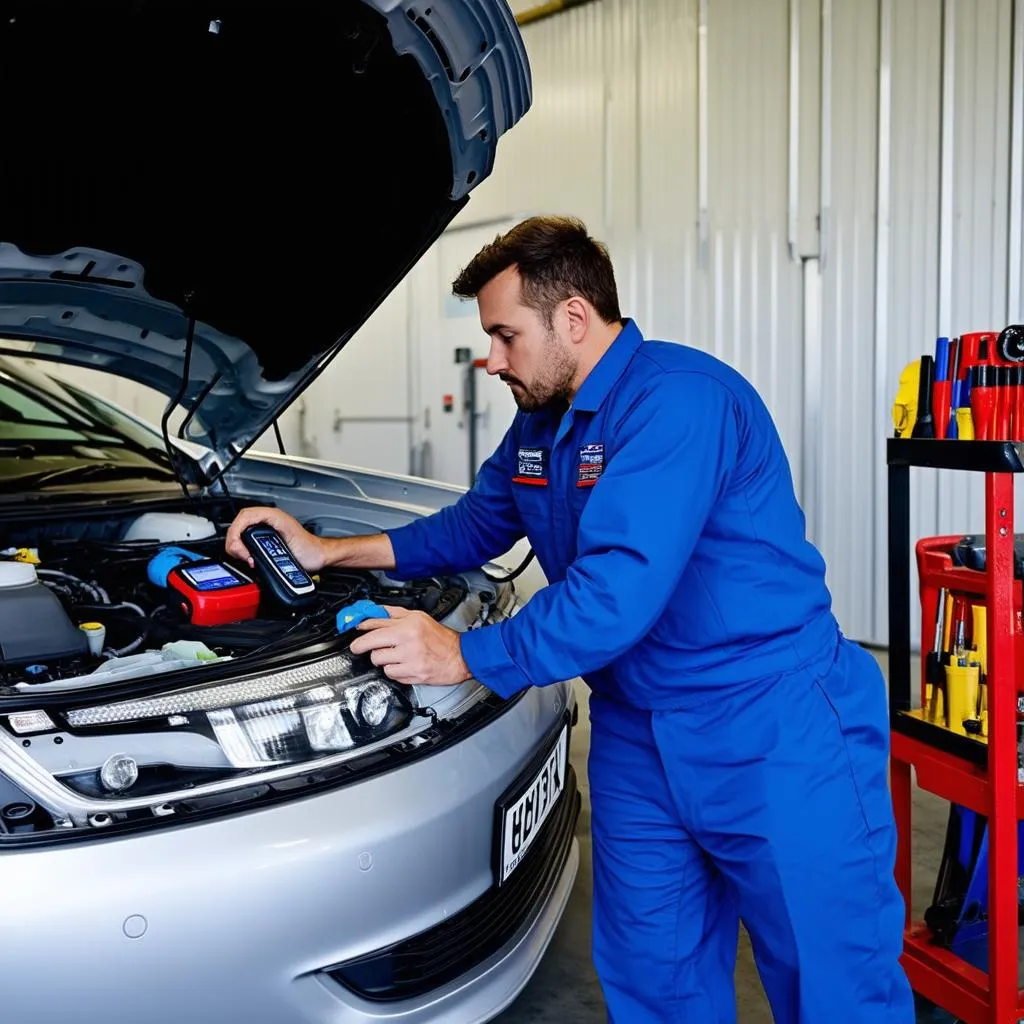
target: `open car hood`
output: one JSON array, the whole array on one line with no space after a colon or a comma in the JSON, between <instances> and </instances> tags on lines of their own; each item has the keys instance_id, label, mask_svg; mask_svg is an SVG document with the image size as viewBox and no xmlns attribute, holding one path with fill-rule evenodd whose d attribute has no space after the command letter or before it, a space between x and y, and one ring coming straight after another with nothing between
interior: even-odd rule
<instances>
[{"instance_id":1,"label":"open car hood","mask_svg":"<svg viewBox=\"0 0 1024 1024\"><path fill-rule=\"evenodd\" d=\"M7 96L0 161L0 340L0 350L32 354L118 374L180 399L178 436L216 450L223 467L255 441L334 356L440 234L491 167L495 142L528 108L530 82L521 40L507 6L498 0L440 0L425 12L412 0L77 0L0 0L0 78Z\"/></svg>"}]
</instances>

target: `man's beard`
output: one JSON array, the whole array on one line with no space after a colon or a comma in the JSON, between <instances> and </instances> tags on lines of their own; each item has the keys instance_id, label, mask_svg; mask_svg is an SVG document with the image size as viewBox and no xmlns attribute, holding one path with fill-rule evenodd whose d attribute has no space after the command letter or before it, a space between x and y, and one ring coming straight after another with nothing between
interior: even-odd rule
<instances>
[{"instance_id":1,"label":"man's beard","mask_svg":"<svg viewBox=\"0 0 1024 1024\"><path fill-rule=\"evenodd\" d=\"M510 375L503 374L498 376L509 386L517 406L521 411L529 413L538 411L556 400L568 400L576 373L577 367L554 333L548 335L549 349L549 360L528 389L522 381Z\"/></svg>"}]
</instances>

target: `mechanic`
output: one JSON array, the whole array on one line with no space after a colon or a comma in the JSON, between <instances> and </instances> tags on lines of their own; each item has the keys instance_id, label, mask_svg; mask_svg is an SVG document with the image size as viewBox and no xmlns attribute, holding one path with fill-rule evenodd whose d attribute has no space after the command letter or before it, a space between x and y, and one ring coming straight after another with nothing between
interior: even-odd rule
<instances>
[{"instance_id":1,"label":"mechanic","mask_svg":"<svg viewBox=\"0 0 1024 1024\"><path fill-rule=\"evenodd\" d=\"M548 581L516 617L459 635L422 613L389 607L390 617L365 621L353 645L399 683L455 684L474 677L500 695L581 676L591 688L590 780L594 871L593 957L612 1022L735 1022L734 972L740 919L747 929L774 1018L780 1024L912 1024L914 999L900 962L905 907L894 880L895 825L887 783L888 719L884 679L873 657L843 636L832 613L823 560L808 540L780 438L764 404L747 380L711 355L678 343L646 340L635 322L621 316L609 253L573 218L529 218L481 250L453 284L456 296L475 299L490 346L487 370L509 385L519 409L498 450L483 464L475 484L457 503L408 526L370 537L317 539L279 509L246 509L228 531L227 552L247 559L239 532L254 521L274 525L310 572L327 565L384 569L406 579L476 568L528 537Z\"/></svg>"}]
</instances>

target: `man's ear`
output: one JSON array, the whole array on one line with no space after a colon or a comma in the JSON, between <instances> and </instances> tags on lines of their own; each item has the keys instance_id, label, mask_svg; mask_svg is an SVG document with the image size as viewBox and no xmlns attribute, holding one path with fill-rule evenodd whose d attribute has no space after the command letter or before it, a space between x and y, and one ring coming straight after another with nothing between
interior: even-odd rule
<instances>
[{"instance_id":1,"label":"man's ear","mask_svg":"<svg viewBox=\"0 0 1024 1024\"><path fill-rule=\"evenodd\" d=\"M572 343L579 344L586 338L590 324L590 311L586 302L579 297L572 297L565 302L565 313L568 324L569 336Z\"/></svg>"}]
</instances>

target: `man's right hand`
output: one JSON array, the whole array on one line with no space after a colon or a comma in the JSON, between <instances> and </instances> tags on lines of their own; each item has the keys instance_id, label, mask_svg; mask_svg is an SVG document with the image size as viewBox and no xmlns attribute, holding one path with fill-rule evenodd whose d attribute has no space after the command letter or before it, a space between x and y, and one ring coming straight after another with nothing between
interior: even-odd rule
<instances>
[{"instance_id":1,"label":"man's right hand","mask_svg":"<svg viewBox=\"0 0 1024 1024\"><path fill-rule=\"evenodd\" d=\"M241 537L242 532L251 525L265 524L274 528L306 571L310 573L319 572L326 565L326 550L323 540L308 532L294 517L279 509L268 507L243 508L232 523L226 535L225 546L227 554L247 563L252 567L254 563Z\"/></svg>"}]
</instances>

